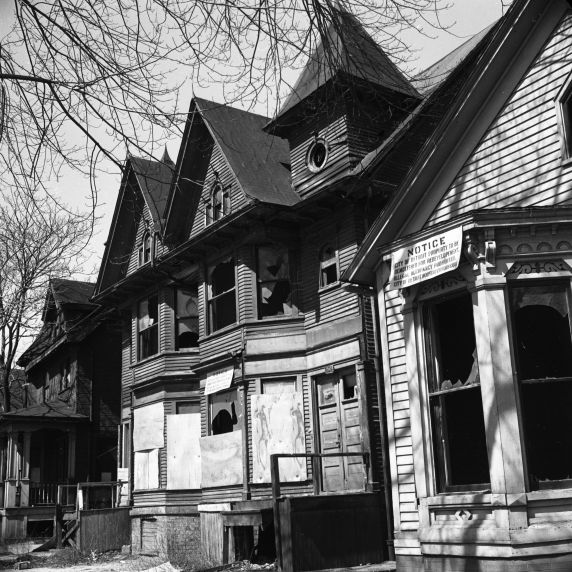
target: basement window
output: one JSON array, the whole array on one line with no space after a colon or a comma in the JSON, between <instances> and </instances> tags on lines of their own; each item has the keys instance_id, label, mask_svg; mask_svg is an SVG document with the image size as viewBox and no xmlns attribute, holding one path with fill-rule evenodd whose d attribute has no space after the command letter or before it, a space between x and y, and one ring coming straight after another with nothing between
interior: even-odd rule
<instances>
[{"instance_id":1,"label":"basement window","mask_svg":"<svg viewBox=\"0 0 572 572\"><path fill-rule=\"evenodd\" d=\"M233 432L241 429L238 413L239 409L237 389L230 389L232 390L209 395L210 415L210 434L215 435Z\"/></svg>"},{"instance_id":2,"label":"basement window","mask_svg":"<svg viewBox=\"0 0 572 572\"><path fill-rule=\"evenodd\" d=\"M436 463L439 492L484 489L490 487L489 469L474 328L472 303L470 294L466 293L425 307L425 321L428 325L427 342L429 350L429 390L434 452Z\"/></svg>"},{"instance_id":3,"label":"basement window","mask_svg":"<svg viewBox=\"0 0 572 572\"><path fill-rule=\"evenodd\" d=\"M231 258L218 264L210 269L209 274L208 303L209 322L211 331L215 331L232 324L236 322L236 284L234 259Z\"/></svg>"},{"instance_id":4,"label":"basement window","mask_svg":"<svg viewBox=\"0 0 572 572\"><path fill-rule=\"evenodd\" d=\"M138 359L141 360L158 353L159 343L158 316L158 296L155 294L140 301L138 305Z\"/></svg>"},{"instance_id":5,"label":"basement window","mask_svg":"<svg viewBox=\"0 0 572 572\"><path fill-rule=\"evenodd\" d=\"M292 314L291 288L289 272L289 264L288 249L278 246L260 246L257 250L257 270L258 308L259 318Z\"/></svg>"},{"instance_id":6,"label":"basement window","mask_svg":"<svg viewBox=\"0 0 572 572\"><path fill-rule=\"evenodd\" d=\"M320 287L322 288L335 283L338 281L338 258L336 250L330 245L325 245L320 252Z\"/></svg>"},{"instance_id":7,"label":"basement window","mask_svg":"<svg viewBox=\"0 0 572 572\"><path fill-rule=\"evenodd\" d=\"M175 333L176 339L175 348L179 350L198 347L199 330L198 327L198 292L196 286L192 287L180 288L175 289Z\"/></svg>"},{"instance_id":8,"label":"basement window","mask_svg":"<svg viewBox=\"0 0 572 572\"><path fill-rule=\"evenodd\" d=\"M532 488L553 488L561 486L572 486L572 422L569 415L572 410L572 341L570 319L570 292L566 283L537 283L510 287L510 300L514 337L513 341L517 366L529 480Z\"/></svg>"}]
</instances>

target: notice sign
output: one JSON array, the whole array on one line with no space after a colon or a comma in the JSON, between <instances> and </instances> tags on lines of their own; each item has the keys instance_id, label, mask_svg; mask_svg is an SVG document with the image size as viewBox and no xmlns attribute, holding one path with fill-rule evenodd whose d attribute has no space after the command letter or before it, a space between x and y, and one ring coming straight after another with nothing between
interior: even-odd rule
<instances>
[{"instance_id":1,"label":"notice sign","mask_svg":"<svg viewBox=\"0 0 572 572\"><path fill-rule=\"evenodd\" d=\"M229 388L233 379L234 371L233 367L218 370L207 375L204 395L207 395L215 393Z\"/></svg>"},{"instance_id":2,"label":"notice sign","mask_svg":"<svg viewBox=\"0 0 572 572\"><path fill-rule=\"evenodd\" d=\"M457 268L459 263L462 244L462 227L458 228L433 236L393 252L391 256L391 269L388 290L403 288L419 283Z\"/></svg>"}]
</instances>

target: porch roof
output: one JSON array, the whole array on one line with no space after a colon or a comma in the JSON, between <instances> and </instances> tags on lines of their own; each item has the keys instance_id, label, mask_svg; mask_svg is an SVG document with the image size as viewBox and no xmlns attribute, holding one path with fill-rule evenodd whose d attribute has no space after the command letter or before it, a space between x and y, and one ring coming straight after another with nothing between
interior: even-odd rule
<instances>
[{"instance_id":1,"label":"porch roof","mask_svg":"<svg viewBox=\"0 0 572 572\"><path fill-rule=\"evenodd\" d=\"M46 419L58 421L83 421L88 420L87 416L82 414L76 413L72 407L62 400L57 399L53 401L33 405L29 407L0 414L0 421L5 420L17 421L18 420L32 420L37 421Z\"/></svg>"}]
</instances>

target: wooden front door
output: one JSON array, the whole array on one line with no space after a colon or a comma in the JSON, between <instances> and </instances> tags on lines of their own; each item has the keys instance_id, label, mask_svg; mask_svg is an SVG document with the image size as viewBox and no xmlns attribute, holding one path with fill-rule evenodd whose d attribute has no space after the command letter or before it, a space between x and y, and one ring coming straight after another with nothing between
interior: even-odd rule
<instances>
[{"instance_id":1,"label":"wooden front door","mask_svg":"<svg viewBox=\"0 0 572 572\"><path fill-rule=\"evenodd\" d=\"M362 444L358 395L355 370L349 369L316 378L319 433L319 453L362 453ZM361 490L364 486L364 470L361 456L354 457L334 457L322 459L322 490L328 492L350 490Z\"/></svg>"}]
</instances>

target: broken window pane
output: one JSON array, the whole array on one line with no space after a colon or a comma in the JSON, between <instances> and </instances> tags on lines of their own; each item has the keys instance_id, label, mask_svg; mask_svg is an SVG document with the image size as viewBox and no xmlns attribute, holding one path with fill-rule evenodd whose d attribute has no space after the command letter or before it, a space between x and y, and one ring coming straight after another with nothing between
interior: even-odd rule
<instances>
[{"instance_id":1,"label":"broken window pane","mask_svg":"<svg viewBox=\"0 0 572 572\"><path fill-rule=\"evenodd\" d=\"M291 315L292 311L290 278L289 271L288 252L286 248L274 246L260 246L258 250L258 295L259 317L282 315Z\"/></svg>"},{"instance_id":2,"label":"broken window pane","mask_svg":"<svg viewBox=\"0 0 572 572\"><path fill-rule=\"evenodd\" d=\"M464 294L428 307L427 319L432 326L428 341L431 353L430 404L434 446L440 491L481 487L490 483L489 469L475 339L471 295Z\"/></svg>"},{"instance_id":3,"label":"broken window pane","mask_svg":"<svg viewBox=\"0 0 572 572\"><path fill-rule=\"evenodd\" d=\"M320 287L324 287L338 281L338 275L337 254L335 249L331 245L327 245L320 251Z\"/></svg>"},{"instance_id":4,"label":"broken window pane","mask_svg":"<svg viewBox=\"0 0 572 572\"><path fill-rule=\"evenodd\" d=\"M345 375L342 377L343 389L343 399L345 400L352 399L357 397L356 390L357 384L357 380L355 372Z\"/></svg>"},{"instance_id":5,"label":"broken window pane","mask_svg":"<svg viewBox=\"0 0 572 572\"><path fill-rule=\"evenodd\" d=\"M235 270L233 259L229 259L212 268L210 272L210 288L208 304L209 306L209 315L211 331L215 331L236 322Z\"/></svg>"},{"instance_id":6,"label":"broken window pane","mask_svg":"<svg viewBox=\"0 0 572 572\"><path fill-rule=\"evenodd\" d=\"M183 289L176 289L175 293L176 297L175 304L175 322L176 350L184 349L198 346L199 331L198 328L198 295L197 286Z\"/></svg>"},{"instance_id":7,"label":"broken window pane","mask_svg":"<svg viewBox=\"0 0 572 572\"><path fill-rule=\"evenodd\" d=\"M210 406L211 434L214 435L232 432L242 429L239 423L239 414L237 390L234 389L229 391L213 394L209 396Z\"/></svg>"},{"instance_id":8,"label":"broken window pane","mask_svg":"<svg viewBox=\"0 0 572 572\"><path fill-rule=\"evenodd\" d=\"M158 353L158 299L157 295L153 295L140 301L138 307L138 349L139 359L143 359Z\"/></svg>"},{"instance_id":9,"label":"broken window pane","mask_svg":"<svg viewBox=\"0 0 572 572\"><path fill-rule=\"evenodd\" d=\"M533 488L554 486L553 481L572 479L572 424L569 420L569 414L572 409L572 345L569 316L568 289L565 283L537 284L521 285L510 288L510 299L513 323L515 353L517 362L517 374L519 378L528 472L530 477L530 483Z\"/></svg>"}]
</instances>

